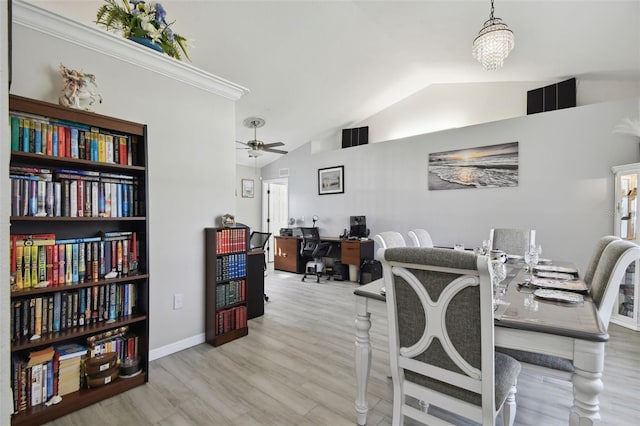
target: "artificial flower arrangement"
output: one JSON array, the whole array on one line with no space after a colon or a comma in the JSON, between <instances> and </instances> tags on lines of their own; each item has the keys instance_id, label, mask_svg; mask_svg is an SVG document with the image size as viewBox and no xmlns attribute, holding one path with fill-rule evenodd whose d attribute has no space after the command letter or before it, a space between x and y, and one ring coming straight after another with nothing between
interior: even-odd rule
<instances>
[{"instance_id":1,"label":"artificial flower arrangement","mask_svg":"<svg viewBox=\"0 0 640 426\"><path fill-rule=\"evenodd\" d=\"M96 23L103 26L108 30L121 31L125 38L137 37L150 40L158 44L167 55L180 60L183 54L189 60L187 50L187 39L173 32L171 25L175 22L167 23L166 18L166 11L160 3L137 0L105 0L105 3L97 10Z\"/></svg>"}]
</instances>

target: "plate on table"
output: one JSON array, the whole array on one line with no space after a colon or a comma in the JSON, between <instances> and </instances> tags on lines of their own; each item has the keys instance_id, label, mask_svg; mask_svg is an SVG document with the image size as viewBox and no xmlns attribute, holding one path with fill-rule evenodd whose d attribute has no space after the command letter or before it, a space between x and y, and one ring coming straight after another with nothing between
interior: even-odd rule
<instances>
[{"instance_id":1,"label":"plate on table","mask_svg":"<svg viewBox=\"0 0 640 426\"><path fill-rule=\"evenodd\" d=\"M524 261L524 257L520 255L508 255L508 261L511 262L522 262Z\"/></svg>"},{"instance_id":2,"label":"plate on table","mask_svg":"<svg viewBox=\"0 0 640 426\"><path fill-rule=\"evenodd\" d=\"M561 272L554 272L538 271L537 273L536 271L536 276L543 278L548 278L560 280L572 280L576 279L576 276L572 274Z\"/></svg>"},{"instance_id":3,"label":"plate on table","mask_svg":"<svg viewBox=\"0 0 640 426\"><path fill-rule=\"evenodd\" d=\"M537 271L555 272L559 272L571 274L578 274L578 270L576 268L572 267L567 267L555 265L536 265L534 269L539 270Z\"/></svg>"},{"instance_id":4,"label":"plate on table","mask_svg":"<svg viewBox=\"0 0 640 426\"><path fill-rule=\"evenodd\" d=\"M539 258L538 262L542 264L548 264L552 263L552 260L550 259L543 258Z\"/></svg>"},{"instance_id":5,"label":"plate on table","mask_svg":"<svg viewBox=\"0 0 640 426\"><path fill-rule=\"evenodd\" d=\"M568 280L559 280L555 279L534 277L531 283L533 286L548 289L552 289L570 291L586 292L588 289L586 284L584 281L576 279Z\"/></svg>"},{"instance_id":6,"label":"plate on table","mask_svg":"<svg viewBox=\"0 0 640 426\"><path fill-rule=\"evenodd\" d=\"M545 289L536 289L533 294L537 297L548 300L551 300L569 303L580 303L584 301L583 295L575 293L557 290Z\"/></svg>"}]
</instances>

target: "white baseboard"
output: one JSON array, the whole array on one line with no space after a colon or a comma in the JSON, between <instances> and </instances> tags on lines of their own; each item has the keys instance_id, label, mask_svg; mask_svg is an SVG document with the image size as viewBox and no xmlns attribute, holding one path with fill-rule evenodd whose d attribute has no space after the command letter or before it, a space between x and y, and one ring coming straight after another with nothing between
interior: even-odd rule
<instances>
[{"instance_id":1,"label":"white baseboard","mask_svg":"<svg viewBox=\"0 0 640 426\"><path fill-rule=\"evenodd\" d=\"M205 342L205 335L206 334L202 333L170 344L156 349L150 350L149 355L149 360L152 361L172 354L202 343Z\"/></svg>"}]
</instances>

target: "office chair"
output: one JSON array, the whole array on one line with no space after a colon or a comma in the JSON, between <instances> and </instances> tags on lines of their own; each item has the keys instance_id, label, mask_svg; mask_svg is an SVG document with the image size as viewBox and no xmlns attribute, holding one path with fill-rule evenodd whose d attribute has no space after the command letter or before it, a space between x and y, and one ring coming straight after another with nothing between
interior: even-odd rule
<instances>
[{"instance_id":1,"label":"office chair","mask_svg":"<svg viewBox=\"0 0 640 426\"><path fill-rule=\"evenodd\" d=\"M265 247L271 235L271 233L252 231L250 237L250 250L254 250L258 249L261 250L265 250ZM266 277L267 271L267 256L265 253L264 262L264 273ZM269 299L265 292L264 296L264 300L268 301Z\"/></svg>"},{"instance_id":2,"label":"office chair","mask_svg":"<svg viewBox=\"0 0 640 426\"><path fill-rule=\"evenodd\" d=\"M302 227L301 230L303 239L300 252L300 256L308 258L310 257L314 259L307 262L305 268L304 276L302 278L303 282L309 273L316 275L316 282L319 283L320 277L324 272L325 268L322 258L328 256L331 251L331 243L327 242L321 242L318 228L314 227Z\"/></svg>"}]
</instances>

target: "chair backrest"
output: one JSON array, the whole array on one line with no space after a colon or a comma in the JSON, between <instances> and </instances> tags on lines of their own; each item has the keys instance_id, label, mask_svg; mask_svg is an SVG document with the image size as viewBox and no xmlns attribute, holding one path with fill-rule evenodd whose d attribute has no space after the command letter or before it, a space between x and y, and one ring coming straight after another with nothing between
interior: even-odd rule
<instances>
[{"instance_id":1,"label":"chair backrest","mask_svg":"<svg viewBox=\"0 0 640 426\"><path fill-rule=\"evenodd\" d=\"M378 234L374 236L374 241L377 242L380 248L406 247L406 243L403 237L399 232L391 231L386 231Z\"/></svg>"},{"instance_id":2,"label":"chair backrest","mask_svg":"<svg viewBox=\"0 0 640 426\"><path fill-rule=\"evenodd\" d=\"M597 242L586 270L583 279L586 284L590 286L596 269L599 262L602 254L607 245L614 241L620 240L620 237L609 235L600 238Z\"/></svg>"},{"instance_id":3,"label":"chair backrest","mask_svg":"<svg viewBox=\"0 0 640 426\"><path fill-rule=\"evenodd\" d=\"M447 249L406 247L383 249L378 252L383 268L388 315L391 372L394 384L394 425L397 409L406 415L413 416L410 409L404 410L405 395L426 401L437 401L440 407L472 419L485 425L494 424L496 412L494 381L494 332L490 273L486 256L476 256L472 253ZM421 413L423 417L429 418L429 414Z\"/></svg>"},{"instance_id":4,"label":"chair backrest","mask_svg":"<svg viewBox=\"0 0 640 426\"><path fill-rule=\"evenodd\" d=\"M507 254L523 256L526 250L528 250L529 246L535 244L535 230L525 229L501 228L493 228L490 232L491 249L499 249L505 251Z\"/></svg>"},{"instance_id":5,"label":"chair backrest","mask_svg":"<svg viewBox=\"0 0 640 426\"><path fill-rule=\"evenodd\" d=\"M313 256L314 251L320 242L319 228L315 227L301 227L302 241L300 252L301 255L307 257Z\"/></svg>"},{"instance_id":6,"label":"chair backrest","mask_svg":"<svg viewBox=\"0 0 640 426\"><path fill-rule=\"evenodd\" d=\"M419 247L427 247L432 248L434 245L431 237L428 231L424 229L413 229L408 232L409 239L411 240L414 246Z\"/></svg>"},{"instance_id":7,"label":"chair backrest","mask_svg":"<svg viewBox=\"0 0 640 426\"><path fill-rule=\"evenodd\" d=\"M253 231L250 236L250 250L260 249L264 249L272 233Z\"/></svg>"},{"instance_id":8,"label":"chair backrest","mask_svg":"<svg viewBox=\"0 0 640 426\"><path fill-rule=\"evenodd\" d=\"M590 291L594 302L598 308L599 313L604 325L607 329L615 305L618 298L620 287L620 283L624 279L627 268L633 261L640 260L640 246L630 241L622 240L618 240L609 243L603 251L593 276Z\"/></svg>"}]
</instances>

